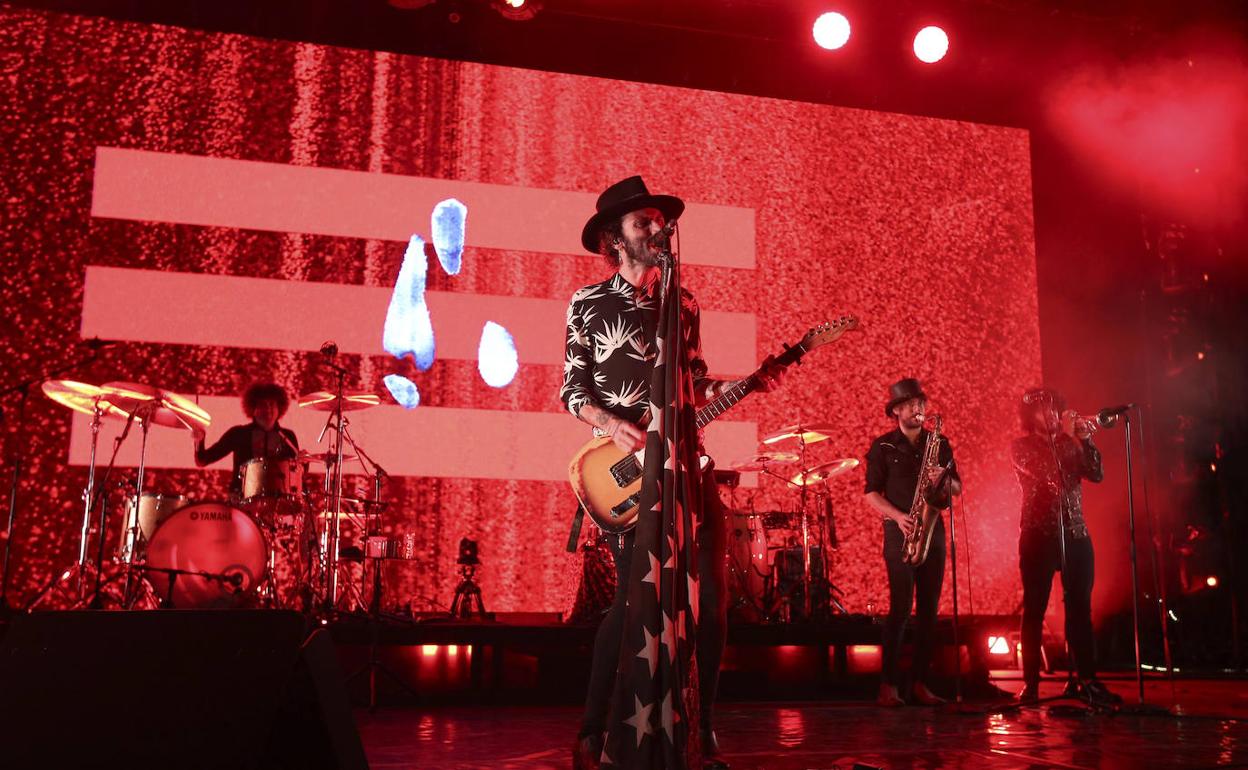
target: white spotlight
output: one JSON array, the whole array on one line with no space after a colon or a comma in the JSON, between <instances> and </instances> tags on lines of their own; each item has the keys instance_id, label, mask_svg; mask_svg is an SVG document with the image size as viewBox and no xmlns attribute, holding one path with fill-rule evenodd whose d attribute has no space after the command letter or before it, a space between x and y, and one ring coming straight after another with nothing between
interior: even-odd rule
<instances>
[{"instance_id":1,"label":"white spotlight","mask_svg":"<svg viewBox=\"0 0 1248 770\"><path fill-rule=\"evenodd\" d=\"M827 12L818 17L813 26L813 37L818 45L829 50L839 49L847 43L851 32L850 25L847 18L839 12Z\"/></svg>"},{"instance_id":2,"label":"white spotlight","mask_svg":"<svg viewBox=\"0 0 1248 770\"><path fill-rule=\"evenodd\" d=\"M943 29L937 26L926 26L916 34L913 47L916 56L920 61L931 64L939 61L946 55L949 45L949 38Z\"/></svg>"}]
</instances>

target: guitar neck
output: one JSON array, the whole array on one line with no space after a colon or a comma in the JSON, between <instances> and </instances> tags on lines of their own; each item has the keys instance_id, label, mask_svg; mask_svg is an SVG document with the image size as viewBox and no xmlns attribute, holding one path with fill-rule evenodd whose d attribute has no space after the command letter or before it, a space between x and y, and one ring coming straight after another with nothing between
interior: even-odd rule
<instances>
[{"instance_id":1,"label":"guitar neck","mask_svg":"<svg viewBox=\"0 0 1248 770\"><path fill-rule=\"evenodd\" d=\"M699 429L714 420L762 385L759 375L761 368L745 378L696 411L696 424ZM786 367L798 360L808 351L804 342L790 347L786 347L785 351L774 359L774 363L782 367Z\"/></svg>"},{"instance_id":2,"label":"guitar neck","mask_svg":"<svg viewBox=\"0 0 1248 770\"><path fill-rule=\"evenodd\" d=\"M714 420L759 387L760 383L757 372L755 372L706 404L696 412L696 424L699 429Z\"/></svg>"}]
</instances>

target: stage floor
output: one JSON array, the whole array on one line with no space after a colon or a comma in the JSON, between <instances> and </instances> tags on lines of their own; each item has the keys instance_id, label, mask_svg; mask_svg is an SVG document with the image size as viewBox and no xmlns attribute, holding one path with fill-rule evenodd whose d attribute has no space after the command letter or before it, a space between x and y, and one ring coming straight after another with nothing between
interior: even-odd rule
<instances>
[{"instance_id":1,"label":"stage floor","mask_svg":"<svg viewBox=\"0 0 1248 770\"><path fill-rule=\"evenodd\" d=\"M856 763L895 770L914 768L1191 768L1248 765L1248 682L1241 680L1179 680L1172 695L1168 681L1147 682L1146 699L1153 704L1175 707L1181 717L1082 713L1069 701L1003 713L959 714L926 708L881 709L862 702L796 703L726 703L718 710L717 729L725 756L735 770L848 770ZM472 707L381 709L373 715L357 710L357 719L372 768L484 768L523 770L570 767L569 751L580 713L573 707ZM1108 684L1130 703L1135 703L1135 680L1113 679ZM1043 695L1060 693L1061 682L1045 682ZM1016 690L1016 681L997 682L1003 689Z\"/></svg>"}]
</instances>

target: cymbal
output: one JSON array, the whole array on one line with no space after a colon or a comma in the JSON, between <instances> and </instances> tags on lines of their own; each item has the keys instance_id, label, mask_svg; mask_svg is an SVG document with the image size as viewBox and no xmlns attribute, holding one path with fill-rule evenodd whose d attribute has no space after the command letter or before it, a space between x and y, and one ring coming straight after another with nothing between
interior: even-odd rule
<instances>
[{"instance_id":1,"label":"cymbal","mask_svg":"<svg viewBox=\"0 0 1248 770\"><path fill-rule=\"evenodd\" d=\"M797 440L806 444L811 444L831 438L836 427L828 423L799 423L781 429L762 438L762 444L772 444L787 440Z\"/></svg>"},{"instance_id":2,"label":"cymbal","mask_svg":"<svg viewBox=\"0 0 1248 770\"><path fill-rule=\"evenodd\" d=\"M125 420L133 414L152 423L180 429L207 428L211 423L211 416L195 403L176 393L138 383L114 382L99 386L67 380L50 380L41 385L45 395L58 403L86 414L94 414L98 406L104 417Z\"/></svg>"},{"instance_id":3,"label":"cymbal","mask_svg":"<svg viewBox=\"0 0 1248 770\"><path fill-rule=\"evenodd\" d=\"M799 457L797 454L788 452L766 452L757 454L749 458L735 462L730 466L734 470L746 472L759 471L771 466L787 465L798 461Z\"/></svg>"},{"instance_id":4,"label":"cymbal","mask_svg":"<svg viewBox=\"0 0 1248 770\"><path fill-rule=\"evenodd\" d=\"M332 463L335 459L335 455L333 452L311 453L305 450L300 450L297 457L297 462L306 462L324 464ZM345 461L355 460L357 456L353 454L345 453L342 458Z\"/></svg>"},{"instance_id":5,"label":"cymbal","mask_svg":"<svg viewBox=\"0 0 1248 770\"><path fill-rule=\"evenodd\" d=\"M104 417L125 420L130 414L102 398L108 391L98 386L70 380L48 380L42 384L41 389L48 398L62 405L85 414L94 414L98 406Z\"/></svg>"},{"instance_id":6,"label":"cymbal","mask_svg":"<svg viewBox=\"0 0 1248 770\"><path fill-rule=\"evenodd\" d=\"M211 425L211 417L206 411L189 399L176 393L142 383L110 382L101 387L108 392L103 397L107 402L128 414L135 414L137 418L147 420L152 424L178 429L193 430L197 428L203 430Z\"/></svg>"},{"instance_id":7,"label":"cymbal","mask_svg":"<svg viewBox=\"0 0 1248 770\"><path fill-rule=\"evenodd\" d=\"M857 458L843 458L815 466L795 475L791 480L796 485L810 486L821 483L833 477L848 471L858 466L861 461Z\"/></svg>"},{"instance_id":8,"label":"cymbal","mask_svg":"<svg viewBox=\"0 0 1248 770\"><path fill-rule=\"evenodd\" d=\"M337 407L337 397L334 392L326 391L316 391L300 396L298 403L300 407L308 408L318 411L334 411ZM370 392L344 392L342 400L342 411L352 411L366 409L379 405L381 401L380 396Z\"/></svg>"}]
</instances>

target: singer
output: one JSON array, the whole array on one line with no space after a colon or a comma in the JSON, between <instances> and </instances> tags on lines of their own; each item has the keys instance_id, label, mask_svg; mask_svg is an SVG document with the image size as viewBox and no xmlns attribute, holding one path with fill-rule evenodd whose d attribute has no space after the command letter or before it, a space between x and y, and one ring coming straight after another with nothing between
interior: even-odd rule
<instances>
[{"instance_id":1,"label":"singer","mask_svg":"<svg viewBox=\"0 0 1248 770\"><path fill-rule=\"evenodd\" d=\"M1116 705L1122 701L1096 678L1094 641L1091 614L1091 596L1094 574L1094 552L1082 509L1082 480L1099 483L1103 477L1101 454L1092 442L1093 424L1067 409L1061 393L1047 387L1026 391L1018 406L1023 435L1012 442L1012 459L1023 494L1020 524L1019 563L1024 595L1021 636L1025 685L1017 696L1020 701L1035 702L1039 696L1040 646L1043 620L1046 611L1054 572L1060 572L1064 598L1066 639L1078 678L1067 683L1066 695L1085 698L1095 705Z\"/></svg>"},{"instance_id":2,"label":"singer","mask_svg":"<svg viewBox=\"0 0 1248 770\"><path fill-rule=\"evenodd\" d=\"M572 297L567 315L565 374L560 396L570 414L593 427L596 435L609 436L621 450L632 453L645 446L651 378L658 352L660 262L669 250L670 225L684 212L684 202L674 196L652 195L639 175L614 183L598 197L596 212L583 228L582 244L587 251L603 256L615 272L608 280L582 288ZM637 642L671 632L649 627L643 632L625 604L631 569L645 570L657 588L663 578L654 553L633 553L636 529L609 540L617 572L617 595L596 634L584 715L573 753L574 768L598 768L605 732L610 728L632 735L633 698L627 698L627 710L610 710L620 659L635 660ZM701 520L695 538L697 553L697 622L696 641L700 726L702 752L708 768L728 767L719 757L711 717L727 629L726 514L707 467L700 499L689 500L693 515ZM736 382L711 379L701 353L699 307L692 294L682 289L680 296L681 339L667 343L680 345L698 404L717 396ZM764 368L762 389L769 390L778 384L782 367ZM616 723L608 725L608 712L615 713ZM691 429L687 440L697 440Z\"/></svg>"},{"instance_id":3,"label":"singer","mask_svg":"<svg viewBox=\"0 0 1248 770\"><path fill-rule=\"evenodd\" d=\"M252 422L231 427L212 446L205 448L205 433L200 429L193 433L194 457L197 467L203 467L222 459L228 454L233 455L233 473L230 484L231 495L236 496L242 491L239 471L243 464L253 459L262 458L293 460L297 458L299 445L294 432L279 425L278 421L286 412L289 406L289 396L281 386L271 382L257 382L248 387L242 397L243 412Z\"/></svg>"}]
</instances>

